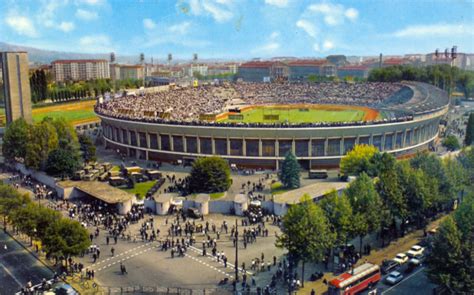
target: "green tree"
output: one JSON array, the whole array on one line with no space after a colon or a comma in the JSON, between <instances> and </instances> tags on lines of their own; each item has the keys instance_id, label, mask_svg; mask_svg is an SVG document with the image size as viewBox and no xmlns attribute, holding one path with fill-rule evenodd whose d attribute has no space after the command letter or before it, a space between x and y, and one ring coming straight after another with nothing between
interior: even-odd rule
<instances>
[{"instance_id":1,"label":"green tree","mask_svg":"<svg viewBox=\"0 0 474 295\"><path fill-rule=\"evenodd\" d=\"M27 152L27 146L30 139L30 132L31 126L22 118L13 121L6 129L3 139L2 149L4 157L12 162L16 159L25 159Z\"/></svg>"},{"instance_id":2,"label":"green tree","mask_svg":"<svg viewBox=\"0 0 474 295\"><path fill-rule=\"evenodd\" d=\"M377 152L378 154L378 150L375 146L362 144L363 145L357 145L341 159L340 166L340 170L342 174L347 176L352 175L358 175L363 172L368 173L372 168L371 160Z\"/></svg>"},{"instance_id":3,"label":"green tree","mask_svg":"<svg viewBox=\"0 0 474 295\"><path fill-rule=\"evenodd\" d=\"M362 240L365 235L376 230L380 227L381 217L380 209L382 208L382 203L371 178L367 174L363 172L358 178L349 185L345 192L351 205L353 213L353 232L354 236L359 236L360 240L360 251L362 254Z\"/></svg>"},{"instance_id":4,"label":"green tree","mask_svg":"<svg viewBox=\"0 0 474 295\"><path fill-rule=\"evenodd\" d=\"M470 292L474 286L471 274L471 266L463 255L463 247L461 239L461 234L455 222L451 216L448 216L440 225L437 233L434 238L432 251L429 252L426 261L428 265L428 276L435 283L448 289L451 294L460 294Z\"/></svg>"},{"instance_id":5,"label":"green tree","mask_svg":"<svg viewBox=\"0 0 474 295\"><path fill-rule=\"evenodd\" d=\"M325 256L325 252L329 249L333 247L335 239L335 235L330 229L329 221L325 216L323 210L306 195L302 199L300 203L290 207L287 213L283 218L282 235L277 237L276 246L280 248L284 248L288 250L290 257L295 261L301 261L302 265L302 278L304 278L304 272L305 263L309 261L321 262ZM304 286L304 279L302 279L302 283Z\"/></svg>"},{"instance_id":6,"label":"green tree","mask_svg":"<svg viewBox=\"0 0 474 295\"><path fill-rule=\"evenodd\" d=\"M445 147L450 151L454 151L460 149L460 144L456 136L452 135L448 135L447 137L443 139L442 144Z\"/></svg>"},{"instance_id":7,"label":"green tree","mask_svg":"<svg viewBox=\"0 0 474 295\"><path fill-rule=\"evenodd\" d=\"M231 184L230 169L227 162L223 159L219 157L213 156L214 157L200 158L193 163L191 172L189 178L189 190L193 193L206 193L223 192L228 190Z\"/></svg>"},{"instance_id":8,"label":"green tree","mask_svg":"<svg viewBox=\"0 0 474 295\"><path fill-rule=\"evenodd\" d=\"M295 156L292 152L288 152L286 155L284 160L282 164L281 170L278 176L280 180L284 187L292 189L300 187L300 166Z\"/></svg>"},{"instance_id":9,"label":"green tree","mask_svg":"<svg viewBox=\"0 0 474 295\"><path fill-rule=\"evenodd\" d=\"M474 114L472 111L469 116L466 128L465 143L467 145L472 145L474 142Z\"/></svg>"},{"instance_id":10,"label":"green tree","mask_svg":"<svg viewBox=\"0 0 474 295\"><path fill-rule=\"evenodd\" d=\"M72 176L74 173L80 166L79 158L68 150L64 148L58 148L51 151L48 156L46 167L46 172L53 176L59 176L63 177L68 176Z\"/></svg>"},{"instance_id":11,"label":"green tree","mask_svg":"<svg viewBox=\"0 0 474 295\"><path fill-rule=\"evenodd\" d=\"M34 124L32 129L31 136L31 140L27 147L26 157L25 161L27 166L34 169L39 169L44 170L46 166L47 159L50 152L58 147L59 142L57 132L50 120L43 120L42 122Z\"/></svg>"},{"instance_id":12,"label":"green tree","mask_svg":"<svg viewBox=\"0 0 474 295\"><path fill-rule=\"evenodd\" d=\"M82 152L82 154L84 161L89 162L93 162L97 160L96 153L96 148L91 139L86 135L83 134L79 136L80 149Z\"/></svg>"},{"instance_id":13,"label":"green tree","mask_svg":"<svg viewBox=\"0 0 474 295\"><path fill-rule=\"evenodd\" d=\"M25 206L31 201L28 194L21 194L15 189L12 186L0 184L0 213L3 217L4 228L6 228L7 221L11 221L13 214L16 210Z\"/></svg>"},{"instance_id":14,"label":"green tree","mask_svg":"<svg viewBox=\"0 0 474 295\"><path fill-rule=\"evenodd\" d=\"M337 245L346 244L350 234L352 231L352 208L348 198L344 193L339 197L337 191L333 190L326 195L319 204L328 220L333 232L336 234Z\"/></svg>"},{"instance_id":15,"label":"green tree","mask_svg":"<svg viewBox=\"0 0 474 295\"><path fill-rule=\"evenodd\" d=\"M78 255L87 250L90 245L90 241L87 230L80 225L79 222L71 220L65 218L61 218L49 226L42 241L47 254L58 257L59 256L65 256L66 262L69 257Z\"/></svg>"}]
</instances>

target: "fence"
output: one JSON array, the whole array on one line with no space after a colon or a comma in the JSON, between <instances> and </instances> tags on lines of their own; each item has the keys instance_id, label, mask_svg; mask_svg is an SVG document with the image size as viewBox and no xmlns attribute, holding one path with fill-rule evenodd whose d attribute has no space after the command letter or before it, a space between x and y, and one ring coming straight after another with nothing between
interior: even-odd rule
<instances>
[{"instance_id":1,"label":"fence","mask_svg":"<svg viewBox=\"0 0 474 295\"><path fill-rule=\"evenodd\" d=\"M98 294L147 294L170 295L203 295L224 294L222 295L232 294L233 292L215 288L207 289L206 288L200 289L181 288L175 287L148 286L131 286L121 287L101 286L93 293Z\"/></svg>"}]
</instances>

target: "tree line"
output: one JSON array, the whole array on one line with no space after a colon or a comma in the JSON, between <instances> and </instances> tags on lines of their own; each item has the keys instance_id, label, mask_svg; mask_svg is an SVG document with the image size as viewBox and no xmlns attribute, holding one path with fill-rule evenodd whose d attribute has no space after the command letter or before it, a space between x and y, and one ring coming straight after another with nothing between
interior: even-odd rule
<instances>
[{"instance_id":1,"label":"tree line","mask_svg":"<svg viewBox=\"0 0 474 295\"><path fill-rule=\"evenodd\" d=\"M81 165L83 161L95 161L95 148L90 139L88 140L82 136L80 142L77 134L72 125L63 118L53 119L46 117L40 122L29 124L21 118L13 122L6 128L2 147L3 155L7 161L24 163L26 167L36 170L44 171L53 176L64 177L70 177Z\"/></svg>"},{"instance_id":2,"label":"tree line","mask_svg":"<svg viewBox=\"0 0 474 295\"><path fill-rule=\"evenodd\" d=\"M58 212L52 209L41 206L33 202L27 194L21 194L12 187L8 185L0 184L0 214L3 216L5 229L7 223L11 223L15 231L23 233L35 240L41 241L41 245L48 258L55 258L57 263L58 260L66 260L66 267L68 258L83 253L90 245L90 241L86 229L81 226L79 222L65 218Z\"/></svg>"},{"instance_id":3,"label":"tree line","mask_svg":"<svg viewBox=\"0 0 474 295\"><path fill-rule=\"evenodd\" d=\"M418 153L413 159L398 161L389 153L380 153L374 146L360 145L347 154L341 161L341 173L345 176L352 176L356 177L340 195L335 191L330 192L318 203L313 202L308 196L304 196L300 204L291 206L283 218L282 235L278 237L276 246L288 249L290 259L301 262L303 274L305 263L309 261L318 262L329 259L328 254L332 248L347 244L349 240L359 237L360 242L359 252L362 253L362 239L369 234L377 232L379 240L384 247L391 240L403 236L409 230L417 228L426 230L427 221L442 212L449 212L474 175L474 151L467 152L469 160L457 159L449 159L442 160L433 154Z\"/></svg>"},{"instance_id":4,"label":"tree line","mask_svg":"<svg viewBox=\"0 0 474 295\"><path fill-rule=\"evenodd\" d=\"M383 68L377 68L370 71L368 81L375 82L399 82L404 80L407 81L417 81L429 83L445 90L449 93L458 89L464 94L465 98L472 97L474 94L474 72L460 69L457 67L452 67L449 65L444 64L442 65L434 65L422 67L416 67L409 65L392 66Z\"/></svg>"}]
</instances>

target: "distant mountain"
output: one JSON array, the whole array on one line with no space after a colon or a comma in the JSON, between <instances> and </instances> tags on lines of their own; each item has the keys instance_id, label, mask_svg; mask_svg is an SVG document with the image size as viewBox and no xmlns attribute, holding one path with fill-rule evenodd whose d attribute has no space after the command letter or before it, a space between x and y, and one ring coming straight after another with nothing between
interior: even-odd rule
<instances>
[{"instance_id":1,"label":"distant mountain","mask_svg":"<svg viewBox=\"0 0 474 295\"><path fill-rule=\"evenodd\" d=\"M0 42L0 51L28 51L29 61L31 62L43 64L49 64L53 61L59 59L109 59L109 54L90 54L82 53L64 52L58 51L46 50L30 47L18 45L14 45L2 42ZM124 63L138 63L138 53L137 56L116 56L117 62Z\"/></svg>"}]
</instances>

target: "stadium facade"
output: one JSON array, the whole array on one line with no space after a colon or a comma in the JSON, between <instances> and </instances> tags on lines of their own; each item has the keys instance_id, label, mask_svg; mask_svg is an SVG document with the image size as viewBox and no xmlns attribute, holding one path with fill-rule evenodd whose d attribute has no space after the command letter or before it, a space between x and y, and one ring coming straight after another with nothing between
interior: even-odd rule
<instances>
[{"instance_id":1,"label":"stadium facade","mask_svg":"<svg viewBox=\"0 0 474 295\"><path fill-rule=\"evenodd\" d=\"M195 158L216 155L223 157L233 164L250 167L266 167L277 168L287 152L292 150L304 169L314 168L337 167L341 158L357 144L370 144L375 146L381 151L390 153L400 158L411 155L419 151L428 149L437 140L439 123L442 116L448 111L449 101L447 94L438 88L424 83L405 83L410 94L409 99L398 105L394 105L393 101L384 106L380 111L391 112L399 111L410 112L410 120L390 121L358 125L312 126L281 126L277 127L265 126L214 126L210 124L176 124L135 121L122 118L115 118L98 113L102 123L103 134L107 147L132 157L156 161L191 161Z\"/></svg>"}]
</instances>

